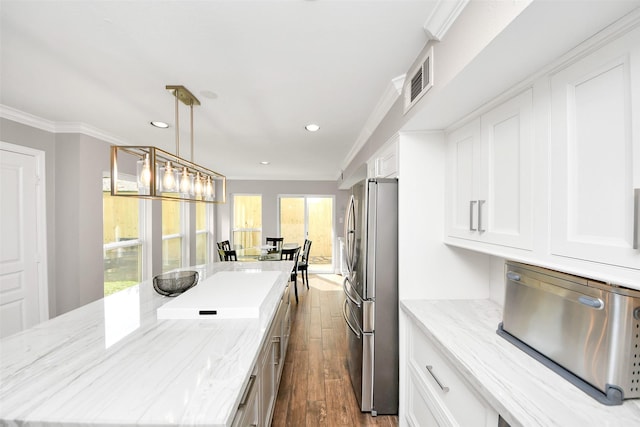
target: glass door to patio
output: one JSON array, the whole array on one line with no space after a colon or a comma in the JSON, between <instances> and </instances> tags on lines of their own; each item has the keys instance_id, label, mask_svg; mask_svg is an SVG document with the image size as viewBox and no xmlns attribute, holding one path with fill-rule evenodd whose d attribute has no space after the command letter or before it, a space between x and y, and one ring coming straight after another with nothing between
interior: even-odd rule
<instances>
[{"instance_id":1,"label":"glass door to patio","mask_svg":"<svg viewBox=\"0 0 640 427\"><path fill-rule=\"evenodd\" d=\"M312 241L309 264L309 271L315 273L333 273L333 212L334 196L279 196L280 235L284 238L284 243L297 243L302 246L306 237Z\"/></svg>"}]
</instances>

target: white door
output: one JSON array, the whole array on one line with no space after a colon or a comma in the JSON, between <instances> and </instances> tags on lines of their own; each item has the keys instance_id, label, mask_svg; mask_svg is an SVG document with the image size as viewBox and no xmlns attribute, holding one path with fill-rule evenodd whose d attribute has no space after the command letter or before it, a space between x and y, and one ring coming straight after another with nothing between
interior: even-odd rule
<instances>
[{"instance_id":1,"label":"white door","mask_svg":"<svg viewBox=\"0 0 640 427\"><path fill-rule=\"evenodd\" d=\"M44 188L39 181L39 176L44 176L44 152L0 142L0 307L0 337L4 337L32 326L48 318L48 302L46 284L46 268L44 204Z\"/></svg>"}]
</instances>

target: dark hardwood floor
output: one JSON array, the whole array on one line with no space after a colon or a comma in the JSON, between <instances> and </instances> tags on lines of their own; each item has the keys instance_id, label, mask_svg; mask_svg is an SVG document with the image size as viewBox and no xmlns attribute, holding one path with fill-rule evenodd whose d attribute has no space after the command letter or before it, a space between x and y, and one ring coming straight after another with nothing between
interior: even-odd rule
<instances>
[{"instance_id":1,"label":"dark hardwood floor","mask_svg":"<svg viewBox=\"0 0 640 427\"><path fill-rule=\"evenodd\" d=\"M302 286L300 279L298 281L299 305L292 301L292 330L273 418L272 427L288 426L398 426L398 416L383 416L373 417L369 414L360 412L350 382L346 364L346 338L345 325L342 315L342 277L334 275L313 275L309 274L310 290Z\"/></svg>"}]
</instances>

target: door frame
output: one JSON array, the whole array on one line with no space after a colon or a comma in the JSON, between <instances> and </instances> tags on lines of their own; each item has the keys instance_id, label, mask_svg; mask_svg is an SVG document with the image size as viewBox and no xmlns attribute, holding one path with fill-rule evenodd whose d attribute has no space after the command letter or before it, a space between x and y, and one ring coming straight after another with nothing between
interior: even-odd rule
<instances>
[{"instance_id":1,"label":"door frame","mask_svg":"<svg viewBox=\"0 0 640 427\"><path fill-rule=\"evenodd\" d=\"M41 322L49 319L48 259L47 252L47 226L46 203L46 185L45 162L45 153L44 151L31 148L20 145L0 141L0 151L8 151L23 155L35 157L36 163L36 226L37 230L36 237L37 255L36 253L39 308L39 317Z\"/></svg>"},{"instance_id":2,"label":"door frame","mask_svg":"<svg viewBox=\"0 0 640 427\"><path fill-rule=\"evenodd\" d=\"M336 272L337 262L336 262L338 250L336 246L337 239L335 225L336 227L336 196L331 194L285 194L277 194L277 210L276 214L277 232L280 237L281 233L281 225L280 221L281 213L281 198L304 198L304 228L305 238L308 238L308 218L307 199L312 198L328 198L332 199L332 225L331 229L332 249L332 261L329 272L334 273ZM315 271L309 270L310 273Z\"/></svg>"}]
</instances>

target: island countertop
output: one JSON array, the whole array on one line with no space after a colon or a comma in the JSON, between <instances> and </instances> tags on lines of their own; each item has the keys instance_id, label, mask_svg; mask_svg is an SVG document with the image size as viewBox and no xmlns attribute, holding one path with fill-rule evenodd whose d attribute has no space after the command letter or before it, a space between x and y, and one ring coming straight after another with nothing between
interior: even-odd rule
<instances>
[{"instance_id":1,"label":"island countertop","mask_svg":"<svg viewBox=\"0 0 640 427\"><path fill-rule=\"evenodd\" d=\"M579 426L640 426L640 399L625 400L621 406L606 406L593 399L563 378L495 333L502 318L502 307L489 300L403 300L400 305L402 310L473 387L511 426L533 426L556 427Z\"/></svg>"},{"instance_id":2,"label":"island countertop","mask_svg":"<svg viewBox=\"0 0 640 427\"><path fill-rule=\"evenodd\" d=\"M156 310L171 299L155 293L151 281L147 281L42 323L32 328L0 340L0 425L87 425L152 426L173 425L196 426L230 426L266 334L288 280L293 262L273 261L269 262L236 262L216 263L190 269L199 271L201 281L220 271L240 271L247 274L264 271L277 271L281 273L270 288L263 305L263 315L257 319L161 320L157 319Z\"/></svg>"}]
</instances>

